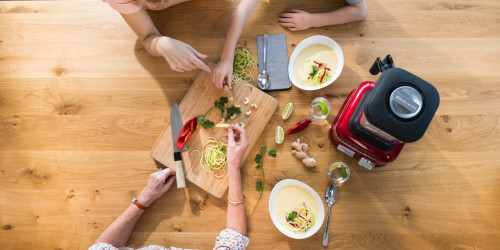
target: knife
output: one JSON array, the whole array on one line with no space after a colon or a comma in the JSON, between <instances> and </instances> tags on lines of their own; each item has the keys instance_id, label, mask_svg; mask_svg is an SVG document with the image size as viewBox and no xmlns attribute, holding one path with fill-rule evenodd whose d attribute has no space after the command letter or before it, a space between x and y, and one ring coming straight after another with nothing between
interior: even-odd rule
<instances>
[{"instance_id":1,"label":"knife","mask_svg":"<svg viewBox=\"0 0 500 250\"><path fill-rule=\"evenodd\" d=\"M181 149L178 149L176 145L177 139L182 129L183 125L181 114L177 103L175 103L171 110L170 117L172 137L173 144L174 160L174 165L176 176L177 188L186 188L182 159L180 150L187 150L186 145Z\"/></svg>"}]
</instances>

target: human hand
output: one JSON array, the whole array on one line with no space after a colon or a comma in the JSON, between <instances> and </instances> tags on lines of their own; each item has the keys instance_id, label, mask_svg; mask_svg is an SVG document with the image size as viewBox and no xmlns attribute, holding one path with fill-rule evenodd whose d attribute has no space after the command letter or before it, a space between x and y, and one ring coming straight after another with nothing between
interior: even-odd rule
<instances>
[{"instance_id":1,"label":"human hand","mask_svg":"<svg viewBox=\"0 0 500 250\"><path fill-rule=\"evenodd\" d=\"M232 124L230 129L228 129L228 144L227 159L229 168L239 168L241 159L248 146L248 142L246 134L245 129L237 125Z\"/></svg>"},{"instance_id":2,"label":"human hand","mask_svg":"<svg viewBox=\"0 0 500 250\"><path fill-rule=\"evenodd\" d=\"M175 180L175 172L167 168L166 169L153 173L150 176L147 184L141 192L138 197L139 202L145 206L148 207L157 199L167 192L173 184Z\"/></svg>"},{"instance_id":3,"label":"human hand","mask_svg":"<svg viewBox=\"0 0 500 250\"><path fill-rule=\"evenodd\" d=\"M207 72L210 72L210 68L204 63L199 59L204 59L208 56L202 54L193 48L189 45L181 41L164 36L163 36L158 39L156 46L158 53L162 55L170 66L172 70L180 72L188 71L193 70L199 68Z\"/></svg>"},{"instance_id":4,"label":"human hand","mask_svg":"<svg viewBox=\"0 0 500 250\"><path fill-rule=\"evenodd\" d=\"M221 60L214 69L212 80L215 85L218 89L222 89L224 84L224 81L226 78L229 89L232 89L232 85L233 65L233 61L231 60L227 60L221 59Z\"/></svg>"},{"instance_id":5,"label":"human hand","mask_svg":"<svg viewBox=\"0 0 500 250\"><path fill-rule=\"evenodd\" d=\"M302 10L292 9L287 12L283 13L280 15L278 20L280 25L284 27L289 29L291 31L296 31L303 30L307 29L311 27L311 14L307 12Z\"/></svg>"}]
</instances>

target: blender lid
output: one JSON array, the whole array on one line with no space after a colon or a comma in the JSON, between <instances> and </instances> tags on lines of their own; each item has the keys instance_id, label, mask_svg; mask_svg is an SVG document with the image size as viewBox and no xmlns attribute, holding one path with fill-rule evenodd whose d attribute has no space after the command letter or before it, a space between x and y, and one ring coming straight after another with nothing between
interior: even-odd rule
<instances>
[{"instance_id":1,"label":"blender lid","mask_svg":"<svg viewBox=\"0 0 500 250\"><path fill-rule=\"evenodd\" d=\"M419 114L422 109L423 100L421 94L415 88L408 86L401 86L394 90L391 94L389 100L390 107L393 113L397 116L401 118L406 119L412 118Z\"/></svg>"},{"instance_id":2,"label":"blender lid","mask_svg":"<svg viewBox=\"0 0 500 250\"><path fill-rule=\"evenodd\" d=\"M435 87L422 79L407 71L399 68L391 68L383 71L364 107L364 112L367 120L374 126L403 142L412 142L416 141L422 137L431 121L439 105L440 100L439 95Z\"/></svg>"}]
</instances>

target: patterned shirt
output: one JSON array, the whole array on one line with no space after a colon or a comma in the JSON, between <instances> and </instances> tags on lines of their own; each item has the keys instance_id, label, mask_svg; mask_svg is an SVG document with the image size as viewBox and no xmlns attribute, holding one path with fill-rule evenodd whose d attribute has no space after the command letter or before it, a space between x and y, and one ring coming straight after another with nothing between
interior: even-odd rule
<instances>
[{"instance_id":1,"label":"patterned shirt","mask_svg":"<svg viewBox=\"0 0 500 250\"><path fill-rule=\"evenodd\" d=\"M234 230L230 229L223 229L220 233L216 238L214 249L230 250L237 249L246 249L249 243L249 238L238 232ZM117 250L119 249L107 243L98 243L88 248L91 250ZM155 245L150 245L137 250L183 250L180 248L172 247L166 248L161 246Z\"/></svg>"}]
</instances>

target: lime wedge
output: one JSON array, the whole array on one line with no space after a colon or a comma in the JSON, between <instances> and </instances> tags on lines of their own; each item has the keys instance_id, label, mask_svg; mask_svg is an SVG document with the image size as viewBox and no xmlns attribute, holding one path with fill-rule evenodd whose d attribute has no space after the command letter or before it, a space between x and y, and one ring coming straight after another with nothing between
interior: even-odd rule
<instances>
[{"instance_id":1,"label":"lime wedge","mask_svg":"<svg viewBox=\"0 0 500 250\"><path fill-rule=\"evenodd\" d=\"M284 140L284 129L280 126L278 125L275 130L275 141L277 144L281 144Z\"/></svg>"},{"instance_id":2,"label":"lime wedge","mask_svg":"<svg viewBox=\"0 0 500 250\"><path fill-rule=\"evenodd\" d=\"M282 114L282 119L285 120L289 118L293 110L293 103L291 102L289 102L285 107Z\"/></svg>"},{"instance_id":3,"label":"lime wedge","mask_svg":"<svg viewBox=\"0 0 500 250\"><path fill-rule=\"evenodd\" d=\"M319 103L312 105L315 107L321 109L321 110L323 114L324 115L328 115L328 110L329 112L327 104L323 101L320 101Z\"/></svg>"}]
</instances>

